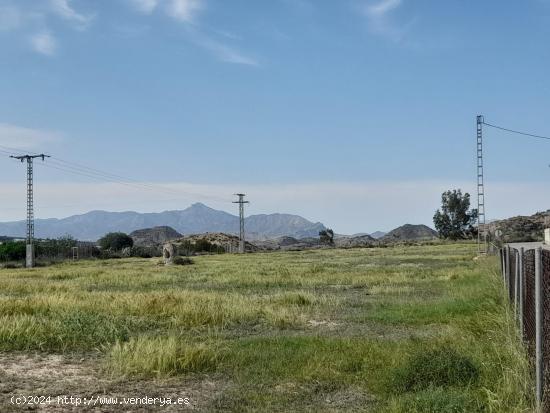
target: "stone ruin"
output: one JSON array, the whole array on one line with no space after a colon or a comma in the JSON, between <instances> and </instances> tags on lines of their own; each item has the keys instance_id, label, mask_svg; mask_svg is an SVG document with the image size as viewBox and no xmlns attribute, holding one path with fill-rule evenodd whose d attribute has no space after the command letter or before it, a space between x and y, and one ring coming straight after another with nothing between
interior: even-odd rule
<instances>
[{"instance_id":1,"label":"stone ruin","mask_svg":"<svg viewBox=\"0 0 550 413\"><path fill-rule=\"evenodd\" d=\"M174 263L174 259L177 255L177 251L176 246L172 243L165 243L163 247L162 255L164 260L164 264L167 265L173 265Z\"/></svg>"}]
</instances>

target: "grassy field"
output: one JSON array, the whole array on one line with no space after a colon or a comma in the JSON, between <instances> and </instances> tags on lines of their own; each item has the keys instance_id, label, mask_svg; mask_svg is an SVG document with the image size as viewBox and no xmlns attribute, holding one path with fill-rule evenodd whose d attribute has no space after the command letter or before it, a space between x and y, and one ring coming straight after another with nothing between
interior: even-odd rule
<instances>
[{"instance_id":1,"label":"grassy field","mask_svg":"<svg viewBox=\"0 0 550 413\"><path fill-rule=\"evenodd\" d=\"M198 411L425 412L532 412L531 386L527 365L498 275L496 258L474 260L475 248L471 243L372 249L326 250L261 254L201 256L194 259L194 265L171 267L158 266L158 259L133 259L68 263L45 268L0 270L0 391L4 397L0 402L0 411L10 411L9 396L14 393L91 395L96 394L169 396L189 397Z\"/></svg>"}]
</instances>

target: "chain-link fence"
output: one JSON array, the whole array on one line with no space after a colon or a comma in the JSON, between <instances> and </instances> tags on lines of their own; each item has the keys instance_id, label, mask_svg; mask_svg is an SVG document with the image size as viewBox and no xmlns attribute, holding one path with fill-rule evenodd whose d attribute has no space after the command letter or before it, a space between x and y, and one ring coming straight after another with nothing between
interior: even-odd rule
<instances>
[{"instance_id":1,"label":"chain-link fence","mask_svg":"<svg viewBox=\"0 0 550 413\"><path fill-rule=\"evenodd\" d=\"M524 340L528 350L529 356L534 360L535 352L536 325L534 304L532 305L526 303L535 303L535 250L526 250L523 255L523 267L522 271L523 293L521 298L523 306L522 310L522 332Z\"/></svg>"},{"instance_id":2,"label":"chain-link fence","mask_svg":"<svg viewBox=\"0 0 550 413\"><path fill-rule=\"evenodd\" d=\"M534 372L536 383L536 398L543 413L550 413L550 250L539 247L525 249L521 247L514 247L506 246L500 252L504 283L507 289L508 296L513 306L521 332Z\"/></svg>"}]
</instances>

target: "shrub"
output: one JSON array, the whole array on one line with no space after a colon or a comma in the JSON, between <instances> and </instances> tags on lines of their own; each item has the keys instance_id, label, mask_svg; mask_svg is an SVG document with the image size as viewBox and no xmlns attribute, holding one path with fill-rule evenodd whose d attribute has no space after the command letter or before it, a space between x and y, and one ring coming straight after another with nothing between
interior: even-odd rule
<instances>
[{"instance_id":1,"label":"shrub","mask_svg":"<svg viewBox=\"0 0 550 413\"><path fill-rule=\"evenodd\" d=\"M26 255L26 246L25 242L15 241L7 242L0 245L0 260L5 261L15 261L24 260Z\"/></svg>"},{"instance_id":2,"label":"shrub","mask_svg":"<svg viewBox=\"0 0 550 413\"><path fill-rule=\"evenodd\" d=\"M397 368L393 373L393 381L392 386L394 391L400 393L423 390L432 387L440 387L465 386L478 380L479 376L479 370L469 358L458 353L454 350L449 348L439 348L420 352L413 354L405 364Z\"/></svg>"},{"instance_id":3,"label":"shrub","mask_svg":"<svg viewBox=\"0 0 550 413\"><path fill-rule=\"evenodd\" d=\"M159 257L162 256L162 252L161 252L160 248L154 247L136 246L132 246L130 250L130 256L134 257L147 258Z\"/></svg>"},{"instance_id":4,"label":"shrub","mask_svg":"<svg viewBox=\"0 0 550 413\"><path fill-rule=\"evenodd\" d=\"M194 253L215 253L220 254L225 252L225 250L222 246L212 243L207 240L203 239L199 239L195 242L185 241L178 246L178 253L184 255L188 255Z\"/></svg>"},{"instance_id":5,"label":"shrub","mask_svg":"<svg viewBox=\"0 0 550 413\"><path fill-rule=\"evenodd\" d=\"M184 257L178 256L173 259L173 264L178 265L190 265L194 264L194 261L190 258L188 257Z\"/></svg>"},{"instance_id":6,"label":"shrub","mask_svg":"<svg viewBox=\"0 0 550 413\"><path fill-rule=\"evenodd\" d=\"M102 249L107 250L120 251L125 248L133 246L133 239L125 233L119 232L111 232L102 237L98 242Z\"/></svg>"}]
</instances>

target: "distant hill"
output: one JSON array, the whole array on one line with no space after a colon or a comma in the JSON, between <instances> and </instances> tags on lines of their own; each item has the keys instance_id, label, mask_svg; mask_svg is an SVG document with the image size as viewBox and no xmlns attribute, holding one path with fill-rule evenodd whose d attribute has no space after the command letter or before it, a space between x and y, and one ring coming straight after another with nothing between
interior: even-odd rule
<instances>
[{"instance_id":1,"label":"distant hill","mask_svg":"<svg viewBox=\"0 0 550 413\"><path fill-rule=\"evenodd\" d=\"M381 231L378 231L371 233L370 236L375 239L379 239L386 235L388 233Z\"/></svg>"},{"instance_id":2,"label":"distant hill","mask_svg":"<svg viewBox=\"0 0 550 413\"><path fill-rule=\"evenodd\" d=\"M380 241L384 242L407 241L421 240L434 239L438 237L438 233L434 230L425 225L418 225L406 224L391 231L382 237Z\"/></svg>"},{"instance_id":3,"label":"distant hill","mask_svg":"<svg viewBox=\"0 0 550 413\"><path fill-rule=\"evenodd\" d=\"M222 233L205 233L201 234L194 234L182 237L171 241L174 244L184 250L186 247L182 244L188 243L195 244L200 241L205 241L222 248L227 252L234 252L238 251L239 243L239 237L235 235ZM259 250L257 246L247 241L245 243L245 251L250 252L255 252Z\"/></svg>"},{"instance_id":4,"label":"distant hill","mask_svg":"<svg viewBox=\"0 0 550 413\"><path fill-rule=\"evenodd\" d=\"M182 234L197 234L209 232L221 232L231 234L237 234L239 230L239 221L238 217L229 213L211 208L201 203L196 203L185 209L155 213L93 211L80 215L76 215L61 219L36 219L35 224L35 234L37 238L56 238L66 235L70 235L80 240L96 240L108 232L118 231L128 233L136 230L161 226L168 226ZM273 237L288 236L299 238L308 237L318 237L318 232L325 228L323 224L311 222L299 216L287 214L267 214L249 216L245 219L246 235L248 240L265 239ZM0 235L19 236L25 236L26 230L26 225L25 221L0 223Z\"/></svg>"},{"instance_id":5,"label":"distant hill","mask_svg":"<svg viewBox=\"0 0 550 413\"><path fill-rule=\"evenodd\" d=\"M162 245L168 241L182 237L182 234L181 234L172 228L168 226L161 226L157 227L137 230L130 233L129 236L134 240L134 245L141 246L149 246Z\"/></svg>"},{"instance_id":6,"label":"distant hill","mask_svg":"<svg viewBox=\"0 0 550 413\"><path fill-rule=\"evenodd\" d=\"M345 248L364 247L372 246L378 244L377 240L366 233L365 235L352 236L348 237L341 237L335 240L335 247Z\"/></svg>"},{"instance_id":7,"label":"distant hill","mask_svg":"<svg viewBox=\"0 0 550 413\"><path fill-rule=\"evenodd\" d=\"M545 212L538 212L530 216L518 216L500 220L493 221L487 224L491 239L506 242L519 242L542 241L544 237L544 228L550 227L550 210Z\"/></svg>"}]
</instances>

